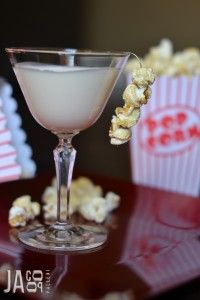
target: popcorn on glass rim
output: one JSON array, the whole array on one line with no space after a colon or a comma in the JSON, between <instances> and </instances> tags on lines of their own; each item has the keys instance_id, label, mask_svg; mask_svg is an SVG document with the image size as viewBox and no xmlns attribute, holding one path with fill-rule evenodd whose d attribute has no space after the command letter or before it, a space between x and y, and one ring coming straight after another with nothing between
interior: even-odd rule
<instances>
[{"instance_id":1,"label":"popcorn on glass rim","mask_svg":"<svg viewBox=\"0 0 200 300\"><path fill-rule=\"evenodd\" d=\"M147 103L151 95L151 90L150 85L152 85L155 79L154 73L151 68L145 68L139 65L132 73L132 82L126 88L123 93L123 99L125 103L123 107L117 107L115 111L115 115L112 117L110 130L109 131L110 140L111 144L115 145L119 145L127 142L132 137L131 127L135 125L138 121L140 116L140 108L142 105Z\"/></svg>"}]
</instances>

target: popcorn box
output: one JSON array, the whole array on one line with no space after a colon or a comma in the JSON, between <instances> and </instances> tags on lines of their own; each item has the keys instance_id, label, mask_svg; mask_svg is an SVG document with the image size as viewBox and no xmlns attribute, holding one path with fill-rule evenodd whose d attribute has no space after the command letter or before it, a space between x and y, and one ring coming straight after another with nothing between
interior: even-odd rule
<instances>
[{"instance_id":1,"label":"popcorn box","mask_svg":"<svg viewBox=\"0 0 200 300\"><path fill-rule=\"evenodd\" d=\"M32 151L29 145L26 144L26 135L24 131L21 127L22 122L21 118L17 112L17 104L16 100L12 96L12 88L10 84L0 77L0 183L3 182L18 179L22 177L24 178L33 177L35 173L36 167L35 162L31 159Z\"/></svg>"},{"instance_id":2,"label":"popcorn box","mask_svg":"<svg viewBox=\"0 0 200 300\"><path fill-rule=\"evenodd\" d=\"M200 187L200 166L199 162L200 152L200 76L186 77L188 76L179 76L175 77L167 76L159 76L156 80L152 87L152 96L148 104L143 106L140 120L133 130L133 137L130 143L132 178L135 183L150 186L193 196L198 196ZM129 83L132 76L128 76Z\"/></svg>"}]
</instances>

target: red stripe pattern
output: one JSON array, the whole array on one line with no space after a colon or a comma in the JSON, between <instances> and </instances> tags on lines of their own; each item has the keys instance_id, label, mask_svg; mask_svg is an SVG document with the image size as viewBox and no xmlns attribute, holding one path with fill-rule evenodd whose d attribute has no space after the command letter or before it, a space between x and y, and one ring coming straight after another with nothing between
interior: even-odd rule
<instances>
[{"instance_id":1,"label":"red stripe pattern","mask_svg":"<svg viewBox=\"0 0 200 300\"><path fill-rule=\"evenodd\" d=\"M0 182L15 180L20 178L21 174L22 171L20 166L17 162L17 153L15 148L13 147L12 142L12 134L10 130L7 125L7 118L4 112L3 102L1 98L0 101Z\"/></svg>"},{"instance_id":2,"label":"red stripe pattern","mask_svg":"<svg viewBox=\"0 0 200 300\"><path fill-rule=\"evenodd\" d=\"M190 78L182 76L175 78L165 76L161 76L155 82L152 88L152 97L147 105L142 107L142 115L137 125L134 129L133 138L130 143L132 178L135 183L177 192L194 196L198 196L200 187L200 169L198 161L200 153L200 77L196 77Z\"/></svg>"}]
</instances>

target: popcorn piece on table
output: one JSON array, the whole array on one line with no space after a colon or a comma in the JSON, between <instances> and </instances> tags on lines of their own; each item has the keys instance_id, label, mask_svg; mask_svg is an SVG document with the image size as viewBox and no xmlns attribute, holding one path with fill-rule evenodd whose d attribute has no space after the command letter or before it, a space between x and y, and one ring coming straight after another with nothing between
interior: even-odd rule
<instances>
[{"instance_id":1,"label":"popcorn piece on table","mask_svg":"<svg viewBox=\"0 0 200 300\"><path fill-rule=\"evenodd\" d=\"M107 216L109 212L119 206L120 197L112 192L107 193L105 199L103 196L103 192L101 187L93 183L89 178L85 177L80 177L77 179L72 181L70 199L70 214L75 212L79 212L82 216L88 220L92 220L99 223L103 222ZM45 205L43 206L44 216L45 220L55 220L57 211L56 210L56 196L57 198L56 187L54 186L55 180L52 181L53 186L50 186L46 188L43 194L42 199ZM66 192L63 188L61 199L61 213L66 214Z\"/></svg>"},{"instance_id":2,"label":"popcorn piece on table","mask_svg":"<svg viewBox=\"0 0 200 300\"><path fill-rule=\"evenodd\" d=\"M9 223L12 227L25 226L29 220L33 220L34 218L40 214L40 204L37 202L33 202L31 201L31 197L28 195L24 195L15 199L10 210L9 211Z\"/></svg>"},{"instance_id":3,"label":"popcorn piece on table","mask_svg":"<svg viewBox=\"0 0 200 300\"><path fill-rule=\"evenodd\" d=\"M44 218L47 220L56 220L57 212L56 208L56 204L50 203L46 204L43 207Z\"/></svg>"},{"instance_id":4,"label":"popcorn piece on table","mask_svg":"<svg viewBox=\"0 0 200 300\"><path fill-rule=\"evenodd\" d=\"M120 200L120 196L115 193L110 191L111 192L107 192L106 196L105 194L106 203L107 211L109 211L109 212L117 208L118 206L119 208Z\"/></svg>"},{"instance_id":5,"label":"popcorn piece on table","mask_svg":"<svg viewBox=\"0 0 200 300\"><path fill-rule=\"evenodd\" d=\"M31 209L34 216L34 217L39 216L40 212L40 204L37 202L32 202Z\"/></svg>"},{"instance_id":6,"label":"popcorn piece on table","mask_svg":"<svg viewBox=\"0 0 200 300\"><path fill-rule=\"evenodd\" d=\"M90 201L84 202L81 206L80 204L79 210L80 214L86 219L92 221L96 221L94 222L100 223L104 221L106 217L108 212L106 206L106 201L104 198L100 197L94 197L89 200Z\"/></svg>"},{"instance_id":7,"label":"popcorn piece on table","mask_svg":"<svg viewBox=\"0 0 200 300\"><path fill-rule=\"evenodd\" d=\"M78 210L81 215L86 219L92 221L94 221L98 223L102 223L106 218L110 212L118 207L120 202L120 198L119 195L118 195L113 192L109 192L104 196L106 197L96 197L90 198L88 197L82 200Z\"/></svg>"},{"instance_id":8,"label":"popcorn piece on table","mask_svg":"<svg viewBox=\"0 0 200 300\"><path fill-rule=\"evenodd\" d=\"M94 185L92 181L88 178L84 177L80 177L77 179L72 181L71 187L70 200L70 214L71 214L77 211L80 203L80 199L82 199L87 196L91 198L96 196L98 197L102 196L102 189L99 185ZM46 204L43 208L45 214L45 218L48 219L55 219L56 215L57 195L56 186L56 182L54 178L52 181L52 186L47 187L44 192L42 197L42 201ZM65 213L66 211L66 192L65 188L62 188L61 195L61 212ZM52 212L55 211L55 213Z\"/></svg>"},{"instance_id":9,"label":"popcorn piece on table","mask_svg":"<svg viewBox=\"0 0 200 300\"><path fill-rule=\"evenodd\" d=\"M52 186L47 186L49 187L46 187L44 192L42 196L42 202L45 204L51 203L55 203L56 205L56 201L57 193L56 187Z\"/></svg>"},{"instance_id":10,"label":"popcorn piece on table","mask_svg":"<svg viewBox=\"0 0 200 300\"><path fill-rule=\"evenodd\" d=\"M72 182L72 186L70 198L70 214L75 212L79 212L84 217L88 220L92 220L100 223L104 221L110 211L114 209L119 206L120 197L112 192L107 193L104 198L102 189L99 185L95 185L91 180L85 177L80 177ZM40 204L37 202L32 202L30 195L25 195L18 198L14 201L12 206L9 212L9 223L12 227L25 226L29 220L33 220L37 216L40 214ZM42 196L44 217L47 220L55 220L57 215L57 191L54 185L55 181L52 181L52 186L48 186L45 190ZM61 214L66 215L66 189L62 186L61 197Z\"/></svg>"},{"instance_id":11,"label":"popcorn piece on table","mask_svg":"<svg viewBox=\"0 0 200 300\"><path fill-rule=\"evenodd\" d=\"M43 210L44 214L44 218L47 220L55 220L56 218L57 213L56 209L57 205L57 195L56 182L54 178L52 181L52 186L47 186L42 196L42 202L44 203ZM61 187L61 213L65 213L66 197L66 192L65 188ZM70 213L72 213L72 209L71 211L72 206L70 206Z\"/></svg>"},{"instance_id":12,"label":"popcorn piece on table","mask_svg":"<svg viewBox=\"0 0 200 300\"><path fill-rule=\"evenodd\" d=\"M14 200L13 204L11 204L15 207L20 207L24 208L24 209L29 216L33 215L32 214L31 209L31 197L28 195L23 195L25 196L21 196Z\"/></svg>"},{"instance_id":13,"label":"popcorn piece on table","mask_svg":"<svg viewBox=\"0 0 200 300\"><path fill-rule=\"evenodd\" d=\"M92 196L102 196L103 192L101 187L97 185L94 185L94 184L89 178L85 177L79 177L79 178L73 181L72 184L72 194L73 192L73 191L80 196L84 195L84 194L88 195L88 194Z\"/></svg>"},{"instance_id":14,"label":"popcorn piece on table","mask_svg":"<svg viewBox=\"0 0 200 300\"><path fill-rule=\"evenodd\" d=\"M14 206L10 209L9 214L9 223L12 227L25 226L28 220L28 218L27 213L23 207Z\"/></svg>"}]
</instances>

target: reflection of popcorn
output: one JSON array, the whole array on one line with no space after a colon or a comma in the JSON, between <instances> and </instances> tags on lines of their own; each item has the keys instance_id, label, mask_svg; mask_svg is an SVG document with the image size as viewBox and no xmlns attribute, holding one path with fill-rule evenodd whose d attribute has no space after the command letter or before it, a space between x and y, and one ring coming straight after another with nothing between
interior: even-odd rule
<instances>
[{"instance_id":1,"label":"reflection of popcorn","mask_svg":"<svg viewBox=\"0 0 200 300\"><path fill-rule=\"evenodd\" d=\"M9 214L9 223L12 227L25 226L28 219L27 217L27 213L24 208L16 206L14 206L10 209Z\"/></svg>"},{"instance_id":2,"label":"reflection of popcorn","mask_svg":"<svg viewBox=\"0 0 200 300\"><path fill-rule=\"evenodd\" d=\"M132 292L133 291L126 291L122 292L111 292L107 294L102 298L98 299L101 300L134 300L135 298Z\"/></svg>"},{"instance_id":3,"label":"reflection of popcorn","mask_svg":"<svg viewBox=\"0 0 200 300\"><path fill-rule=\"evenodd\" d=\"M114 193L111 192L107 193L104 199L102 189L99 185L94 185L92 181L85 177L80 177L77 179L72 181L70 197L70 214L75 212L79 212L84 217L89 220L95 221L99 223L103 222L107 216L109 212L119 206L120 197ZM43 206L44 216L45 220L55 220L57 212L56 207L57 200L56 187L54 186L50 186L45 189L43 194L42 199L45 205ZM61 199L61 216L63 213L63 218L66 214L66 194L63 187L63 191Z\"/></svg>"},{"instance_id":4,"label":"reflection of popcorn","mask_svg":"<svg viewBox=\"0 0 200 300\"><path fill-rule=\"evenodd\" d=\"M8 276L7 272L8 270L12 272L13 270L14 272L14 270L13 266L9 263L5 263L1 265L0 268L0 284L3 285L7 285L8 283Z\"/></svg>"},{"instance_id":5,"label":"reflection of popcorn","mask_svg":"<svg viewBox=\"0 0 200 300\"><path fill-rule=\"evenodd\" d=\"M112 117L110 130L109 131L109 135L111 139L111 144L115 145L119 145L124 143L128 141L131 137L132 133L130 128L135 125L138 121L140 116L140 107L144 104L146 104L148 100L151 96L151 90L150 85L152 85L155 79L152 69L148 68L140 67L135 69L132 73L133 77L132 79L132 83L127 86L123 93L123 99L125 103L123 107L117 107L115 111L116 115Z\"/></svg>"},{"instance_id":6,"label":"reflection of popcorn","mask_svg":"<svg viewBox=\"0 0 200 300\"><path fill-rule=\"evenodd\" d=\"M135 298L132 292L133 291L115 292L116 291L105 294L103 297L99 298L97 299L99 300L134 300ZM68 292L65 292L60 295L56 295L56 299L65 300L86 300L86 298L83 298L77 294Z\"/></svg>"},{"instance_id":7,"label":"reflection of popcorn","mask_svg":"<svg viewBox=\"0 0 200 300\"><path fill-rule=\"evenodd\" d=\"M33 219L40 214L40 204L37 202L33 202L31 201L31 197L28 195L24 195L15 199L9 212L9 224L13 227L21 226L25 226L28 221Z\"/></svg>"}]
</instances>

